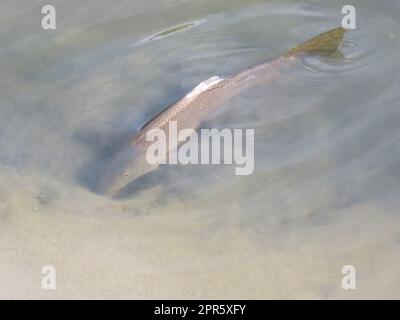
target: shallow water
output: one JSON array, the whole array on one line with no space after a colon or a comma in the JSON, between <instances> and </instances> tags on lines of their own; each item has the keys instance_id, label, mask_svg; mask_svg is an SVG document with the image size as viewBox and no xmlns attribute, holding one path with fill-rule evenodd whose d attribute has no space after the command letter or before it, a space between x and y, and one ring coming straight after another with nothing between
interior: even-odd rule
<instances>
[{"instance_id":1,"label":"shallow water","mask_svg":"<svg viewBox=\"0 0 400 320\"><path fill-rule=\"evenodd\" d=\"M255 173L249 176L235 176L231 166L193 167L166 167L139 181L127 197L116 201L93 192L98 164L111 153L119 140L134 131L148 118L187 92L200 82L214 75L228 75L277 56L305 40L340 24L342 1L279 1L199 0L143 1L62 1L52 1L57 11L57 30L45 31L40 28L42 1L8 0L0 3L0 298L398 298L400 294L400 217L399 213L400 153L399 99L400 5L397 1L353 1L357 11L357 30L348 31L342 49L344 57L309 57L301 59L283 73L280 79L265 87L251 89L228 102L205 125L209 127L255 128ZM43 290L41 268L52 264L57 270L57 290ZM343 265L354 265L357 271L357 290L342 290Z\"/></svg>"}]
</instances>

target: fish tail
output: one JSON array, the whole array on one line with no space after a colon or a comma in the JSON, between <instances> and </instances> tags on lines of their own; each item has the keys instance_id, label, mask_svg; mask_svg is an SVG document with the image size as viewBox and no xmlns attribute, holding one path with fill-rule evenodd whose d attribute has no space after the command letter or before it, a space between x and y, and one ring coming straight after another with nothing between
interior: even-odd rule
<instances>
[{"instance_id":1,"label":"fish tail","mask_svg":"<svg viewBox=\"0 0 400 320\"><path fill-rule=\"evenodd\" d=\"M343 39L346 29L340 27L328 31L317 36L289 50L289 51L283 56L287 58L299 55L299 54L306 53L314 54L325 55L331 54L338 50L338 48Z\"/></svg>"}]
</instances>

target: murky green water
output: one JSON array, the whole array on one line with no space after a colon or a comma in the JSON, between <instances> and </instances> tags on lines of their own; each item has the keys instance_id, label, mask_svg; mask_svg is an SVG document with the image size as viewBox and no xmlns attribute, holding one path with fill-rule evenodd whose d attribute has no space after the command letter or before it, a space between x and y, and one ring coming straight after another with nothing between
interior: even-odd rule
<instances>
[{"instance_id":1,"label":"murky green water","mask_svg":"<svg viewBox=\"0 0 400 320\"><path fill-rule=\"evenodd\" d=\"M296 44L340 24L343 1L243 1L238 0L102 1L52 1L57 11L57 30L43 32L41 25L43 1L1 1L0 33L0 298L398 298L400 294L400 214L400 117L399 102L400 4L396 1L352 1L357 11L357 30L348 32L342 50L345 58L309 57L299 60L277 81L265 87L252 89L228 102L206 125L210 127L255 128L255 173L249 176L235 176L231 167L167 167L140 181L129 196L121 200L113 200L93 193L97 164L112 152L117 141L133 131L148 118L187 92L200 82L214 75L228 75L279 55ZM57 289L49 292L41 288L43 265L53 265L57 272ZM353 265L357 271L357 290L342 290L343 265Z\"/></svg>"}]
</instances>

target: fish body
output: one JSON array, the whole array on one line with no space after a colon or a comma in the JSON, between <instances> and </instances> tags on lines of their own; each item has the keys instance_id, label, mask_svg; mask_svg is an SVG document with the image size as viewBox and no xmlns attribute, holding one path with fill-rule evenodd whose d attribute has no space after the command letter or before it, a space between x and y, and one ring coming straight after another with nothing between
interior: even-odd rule
<instances>
[{"instance_id":1,"label":"fish body","mask_svg":"<svg viewBox=\"0 0 400 320\"><path fill-rule=\"evenodd\" d=\"M329 31L306 42L290 50L286 54L238 73L226 78L215 76L201 83L179 100L166 108L147 122L134 136L130 138L118 154L108 162L103 171L98 188L99 193L115 196L129 184L137 178L156 169L159 165L150 165L146 159L146 148L154 142L147 141L146 136L151 129L162 129L168 138L170 121L176 121L178 132L183 129L198 129L204 120L214 109L240 92L250 87L271 82L279 76L279 71L300 55L305 54L324 54L336 52L346 29L338 28Z\"/></svg>"}]
</instances>

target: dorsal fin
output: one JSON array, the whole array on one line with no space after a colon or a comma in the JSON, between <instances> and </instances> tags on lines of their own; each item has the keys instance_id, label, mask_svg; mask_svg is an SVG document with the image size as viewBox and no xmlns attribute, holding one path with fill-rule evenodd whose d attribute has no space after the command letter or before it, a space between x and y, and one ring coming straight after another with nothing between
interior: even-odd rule
<instances>
[{"instance_id":1,"label":"dorsal fin","mask_svg":"<svg viewBox=\"0 0 400 320\"><path fill-rule=\"evenodd\" d=\"M224 80L224 79L218 76L214 76L202 82L195 87L188 93L184 96L180 98L162 110L157 113L143 124L139 126L138 132L139 130L139 132L156 118L162 113L177 102L183 99L192 98L206 91L211 89L214 85Z\"/></svg>"}]
</instances>

